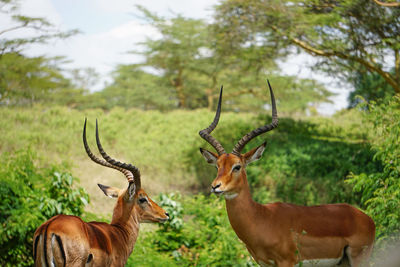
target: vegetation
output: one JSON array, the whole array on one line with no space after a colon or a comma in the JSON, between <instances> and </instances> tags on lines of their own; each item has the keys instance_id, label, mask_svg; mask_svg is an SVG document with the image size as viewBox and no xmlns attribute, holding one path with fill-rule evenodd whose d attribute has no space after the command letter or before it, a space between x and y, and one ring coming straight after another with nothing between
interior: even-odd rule
<instances>
[{"instance_id":1,"label":"vegetation","mask_svg":"<svg viewBox=\"0 0 400 267\"><path fill-rule=\"evenodd\" d=\"M38 167L37 158L33 152L29 149L24 151L13 151L13 153L2 153L0 160L0 249L1 254L0 259L1 266L33 266L33 261L32 257L33 253L33 235L35 230L46 220L60 213L69 214L81 215L89 199L87 194L83 188L77 187L73 184L75 179L70 173L66 172L66 167L62 165L50 165L46 167Z\"/></svg>"},{"instance_id":2,"label":"vegetation","mask_svg":"<svg viewBox=\"0 0 400 267\"><path fill-rule=\"evenodd\" d=\"M285 100L280 109L282 113L304 113L311 104L316 105L323 102L329 102L328 98L331 94L320 84L314 80L302 79L290 76L279 76L275 71L278 65L273 61L277 58L268 49L251 46L247 48L243 48L235 55L227 54L214 32L214 25L205 23L204 21L185 18L179 15L171 19L162 18L139 6L146 21L160 32L162 38L156 39L149 39L142 43L142 51L136 52L146 57L142 65L153 68L159 72L158 88L164 92L165 97L171 97L176 101L175 107L192 109L202 107L213 108L218 95L215 89L222 84L228 89L224 95L225 99L229 99L225 105L228 109L232 107L243 110L252 110L259 109L263 102L267 100L265 92L265 78L267 74L273 84L279 98ZM137 86L130 85L134 91ZM140 94L142 92L138 91L134 93Z\"/></svg>"},{"instance_id":3,"label":"vegetation","mask_svg":"<svg viewBox=\"0 0 400 267\"><path fill-rule=\"evenodd\" d=\"M384 105L373 104L369 106L370 112L365 115L365 119L373 125L373 137L371 138L372 148L375 154L373 159L382 163L383 169L378 172L356 172L348 182L354 185L354 191L362 194L362 203L366 208L366 212L372 216L377 226L377 236L378 240L398 238L400 227L400 215L398 211L400 207L400 141L400 99L397 95L388 103Z\"/></svg>"},{"instance_id":4,"label":"vegetation","mask_svg":"<svg viewBox=\"0 0 400 267\"><path fill-rule=\"evenodd\" d=\"M159 203L172 215L170 220L156 231L141 234L133 253L128 262L127 266L150 266L154 265L165 266L257 266L241 242L237 237L231 228L229 222L225 209L225 201L214 196L205 196L201 194L193 196L182 196L179 194L171 194L167 195L161 194Z\"/></svg>"},{"instance_id":5,"label":"vegetation","mask_svg":"<svg viewBox=\"0 0 400 267\"><path fill-rule=\"evenodd\" d=\"M226 0L216 7L215 22L217 31L227 45L226 49L232 48L235 50L250 42L269 49L274 48L279 53L283 54L288 53L294 48L307 53L318 59L315 67L320 70L327 71L332 75L338 75L342 77L351 77L355 70L363 69L380 76L394 89L396 93L400 93L399 34L400 26L399 15L400 9L380 6L373 1L366 0L316 1L312 0L296 1L254 0L250 1L240 0ZM387 68L395 68L394 74Z\"/></svg>"},{"instance_id":6,"label":"vegetation","mask_svg":"<svg viewBox=\"0 0 400 267\"><path fill-rule=\"evenodd\" d=\"M94 185L98 182L115 185L125 180L111 170L110 176L102 169L107 175L99 177L99 170L85 155L81 142L83 119L87 115L89 133L94 130L94 117L99 119L103 145L110 154L128 162L133 162L142 170L144 187L151 193L179 191L183 193L160 197L160 202L174 218L155 232L153 228L142 231L131 262L159 262L191 266L197 263L202 266L219 262L235 262L240 265L252 263L245 249L233 233L227 219L223 201L209 195L209 185L215 174L215 170L207 164L199 154L198 147L206 145L197 134L198 130L207 125L214 114L205 110L166 112L116 109L106 112L99 110L89 110L81 111L58 107L47 108L36 106L29 109L0 109L0 128L4 130L11 120L14 126L0 133L2 151L14 151L29 146L42 158L58 162L67 161L75 174L81 178L81 185L89 190L92 201L89 210L102 217L111 218L95 207L111 205ZM315 117L304 120L281 118L279 127L267 136L256 138L248 147L268 140L267 150L262 160L256 162L247 170L254 198L262 203L279 200L303 204L315 204L333 202L347 202L364 206L361 192L353 193L351 185L344 182L350 173L379 173L382 169L381 160L372 161L373 153L366 141L369 137L370 129L361 127L361 113L355 110L338 114L332 119ZM270 120L270 116L261 114L224 112L215 136L229 149L243 134L256 126ZM95 147L93 137L88 136L91 146ZM218 258L210 259L211 254Z\"/></svg>"}]
</instances>

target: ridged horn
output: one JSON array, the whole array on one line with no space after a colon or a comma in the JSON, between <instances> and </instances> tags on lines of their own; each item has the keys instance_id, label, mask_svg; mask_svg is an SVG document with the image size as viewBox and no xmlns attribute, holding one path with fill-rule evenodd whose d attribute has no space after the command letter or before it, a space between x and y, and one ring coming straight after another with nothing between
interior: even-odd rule
<instances>
[{"instance_id":1,"label":"ridged horn","mask_svg":"<svg viewBox=\"0 0 400 267\"><path fill-rule=\"evenodd\" d=\"M258 128L248 133L239 140L237 144L233 147L232 154L239 156L240 156L241 151L248 142L257 136L269 131L277 127L278 125L278 119L276 105L274 96L272 88L268 80L267 80L270 92L271 97L272 111L272 121L271 123Z\"/></svg>"},{"instance_id":2,"label":"ridged horn","mask_svg":"<svg viewBox=\"0 0 400 267\"><path fill-rule=\"evenodd\" d=\"M215 148L219 155L224 154L225 152L224 148L222 146L210 133L214 130L218 123L220 115L221 109L222 96L223 90L223 86L221 86L219 99L216 114L213 121L208 128L204 129L199 132L199 135Z\"/></svg>"},{"instance_id":3,"label":"ridged horn","mask_svg":"<svg viewBox=\"0 0 400 267\"><path fill-rule=\"evenodd\" d=\"M88 145L86 137L86 129L87 119L85 118L84 126L83 131L83 142L85 150L90 159L95 162L103 166L115 169L123 173L129 181L133 181L134 179L133 175L131 171L127 170L111 164L95 156L91 151Z\"/></svg>"},{"instance_id":4,"label":"ridged horn","mask_svg":"<svg viewBox=\"0 0 400 267\"><path fill-rule=\"evenodd\" d=\"M103 158L109 163L115 166L125 169L129 171L133 174L135 186L136 186L136 190L139 190L141 187L141 177L139 169L135 166L131 164L127 164L123 162L118 161L110 157L104 150L101 144L99 136L98 125L97 118L96 121L96 140L98 149Z\"/></svg>"}]
</instances>

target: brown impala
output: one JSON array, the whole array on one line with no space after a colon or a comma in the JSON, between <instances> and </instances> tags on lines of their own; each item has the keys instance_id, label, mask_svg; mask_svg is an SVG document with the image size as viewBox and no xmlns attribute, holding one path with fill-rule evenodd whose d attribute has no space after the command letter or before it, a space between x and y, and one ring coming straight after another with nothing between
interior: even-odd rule
<instances>
[{"instance_id":1,"label":"brown impala","mask_svg":"<svg viewBox=\"0 0 400 267\"><path fill-rule=\"evenodd\" d=\"M371 218L359 210L347 204L333 204L314 206L309 207L280 202L262 205L252 200L245 169L248 164L261 158L265 148L265 143L241 155L242 148L253 138L278 126L278 120L276 106L272 89L268 81L272 104L272 123L254 130L244 136L234 147L232 153L226 153L221 144L210 134L218 124L221 109L222 87L217 110L214 120L208 128L203 130L198 134L215 148L218 154L204 149L199 149L208 163L216 166L218 170L217 176L211 186L211 192L225 195L227 213L232 227L238 236L244 243L256 262L263 266L291 267L301 262L300 266L334 266L347 257L351 266L360 266L361 262L368 259L372 251L375 235L375 225Z\"/></svg>"},{"instance_id":2,"label":"brown impala","mask_svg":"<svg viewBox=\"0 0 400 267\"><path fill-rule=\"evenodd\" d=\"M96 137L98 149L105 160L98 158L90 151L86 138L86 119L83 131L83 143L88 156L95 162L101 165L118 170L126 176L129 186L124 190L99 184L98 185L104 194L112 198L118 198L114 210L111 224L100 222L84 222L77 216L59 215L53 217L39 227L34 234L34 256L35 266L124 266L134 247L139 231L139 223L144 222L165 222L168 218L168 213L151 200L141 187L140 170L135 166L117 161L108 156L101 146L98 133L97 120L96 124Z\"/></svg>"}]
</instances>

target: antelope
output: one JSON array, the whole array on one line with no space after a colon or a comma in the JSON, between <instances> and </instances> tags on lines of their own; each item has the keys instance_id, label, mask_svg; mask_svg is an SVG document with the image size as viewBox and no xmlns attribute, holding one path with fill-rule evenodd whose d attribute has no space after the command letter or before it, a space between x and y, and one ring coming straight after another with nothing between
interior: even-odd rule
<instances>
[{"instance_id":1,"label":"antelope","mask_svg":"<svg viewBox=\"0 0 400 267\"><path fill-rule=\"evenodd\" d=\"M124 190L113 187L98 184L99 188L110 198L117 198L117 202L114 208L111 224L100 222L85 222L77 216L62 215L56 215L41 225L34 233L34 242L33 246L35 266L124 266L133 250L139 231L139 224L145 222L164 222L169 219L169 214L152 200L141 187L140 171L137 167L115 160L106 154L100 142L98 131L98 125L96 119L96 139L98 149L104 160L97 157L91 152L86 139L86 118L83 130L83 142L85 150L90 159L103 166L118 170L124 174L128 181L128 187Z\"/></svg>"},{"instance_id":2,"label":"antelope","mask_svg":"<svg viewBox=\"0 0 400 267\"><path fill-rule=\"evenodd\" d=\"M363 212L347 204L330 204L314 206L304 206L280 202L265 204L260 204L252 200L246 174L246 165L261 158L266 146L266 142L243 154L241 152L245 145L251 140L257 136L272 130L278 126L278 119L275 100L271 86L268 80L272 106L272 122L248 133L242 137L234 147L231 153L226 153L223 147L211 134L218 124L221 111L221 104L223 87L221 87L217 110L213 121L209 127L200 131L199 135L215 148L216 153L200 148L200 152L208 163L217 167L217 175L211 185L211 192L225 197L227 214L231 225L236 234L244 243L247 249L257 263L262 266L276 266L280 267L303 266L334 266L342 262L347 257L351 266L356 267L369 258L373 247L375 235L375 226L373 220Z\"/></svg>"}]
</instances>

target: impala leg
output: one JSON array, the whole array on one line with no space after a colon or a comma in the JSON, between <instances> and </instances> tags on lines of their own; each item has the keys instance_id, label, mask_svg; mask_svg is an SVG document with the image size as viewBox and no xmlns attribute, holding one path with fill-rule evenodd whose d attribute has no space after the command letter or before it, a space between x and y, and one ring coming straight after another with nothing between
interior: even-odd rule
<instances>
[{"instance_id":1,"label":"impala leg","mask_svg":"<svg viewBox=\"0 0 400 267\"><path fill-rule=\"evenodd\" d=\"M369 266L368 260L372 252L372 246L369 246L365 247L348 247L346 251L347 256L348 256L351 267Z\"/></svg>"}]
</instances>

